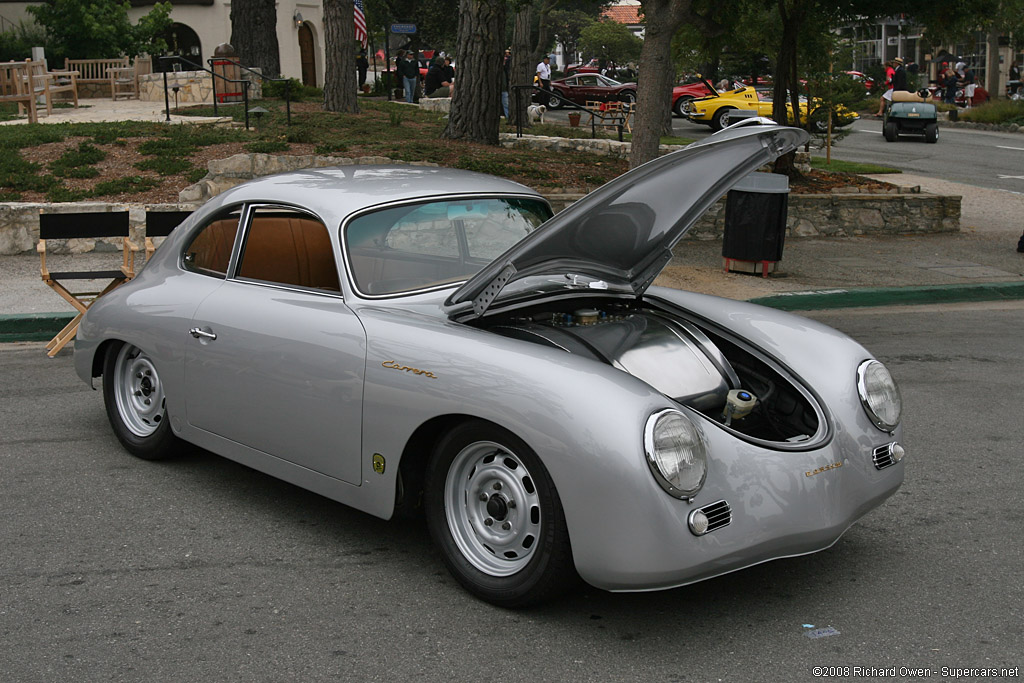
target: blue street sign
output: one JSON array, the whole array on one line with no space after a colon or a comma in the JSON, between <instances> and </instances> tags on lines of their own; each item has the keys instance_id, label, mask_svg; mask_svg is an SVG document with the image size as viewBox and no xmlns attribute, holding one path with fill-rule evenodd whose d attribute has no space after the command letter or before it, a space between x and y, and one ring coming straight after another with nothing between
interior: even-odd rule
<instances>
[{"instance_id":1,"label":"blue street sign","mask_svg":"<svg viewBox=\"0 0 1024 683\"><path fill-rule=\"evenodd\" d=\"M391 25L390 32L396 34L414 34L417 32L417 28L415 24L407 23L396 23Z\"/></svg>"}]
</instances>

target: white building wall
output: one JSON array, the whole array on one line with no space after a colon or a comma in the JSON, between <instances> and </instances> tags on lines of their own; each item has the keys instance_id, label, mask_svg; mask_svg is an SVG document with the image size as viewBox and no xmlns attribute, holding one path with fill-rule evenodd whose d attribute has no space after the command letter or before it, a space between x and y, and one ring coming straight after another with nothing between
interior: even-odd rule
<instances>
[{"instance_id":1,"label":"white building wall","mask_svg":"<svg viewBox=\"0 0 1024 683\"><path fill-rule=\"evenodd\" d=\"M304 21L308 22L313 33L316 58L317 84L323 86L325 55L323 40L323 21L322 2L315 0L282 0L277 3L277 31L282 75L301 79L301 63L298 39L298 29L294 21L296 11L301 13ZM219 44L229 42L231 33L230 13L231 3L224 0L216 0L211 6L181 5L173 6L170 17L173 22L183 24L195 31L201 42L202 54L200 60L204 66ZM20 20L30 21L32 17L25 10L31 3L0 3L0 17L15 25ZM128 16L133 25L153 7L134 7L129 9Z\"/></svg>"}]
</instances>

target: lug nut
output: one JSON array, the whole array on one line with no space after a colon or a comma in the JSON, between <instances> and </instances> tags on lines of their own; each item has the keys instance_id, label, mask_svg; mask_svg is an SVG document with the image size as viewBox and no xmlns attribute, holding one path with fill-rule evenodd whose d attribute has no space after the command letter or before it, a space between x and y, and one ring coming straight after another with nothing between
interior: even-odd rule
<instances>
[{"instance_id":1,"label":"lug nut","mask_svg":"<svg viewBox=\"0 0 1024 683\"><path fill-rule=\"evenodd\" d=\"M479 500L483 502L489 501L488 500L488 495L485 493L481 493L479 496Z\"/></svg>"},{"instance_id":2,"label":"lug nut","mask_svg":"<svg viewBox=\"0 0 1024 683\"><path fill-rule=\"evenodd\" d=\"M493 525L493 519L489 518L484 519L484 524L489 527Z\"/></svg>"},{"instance_id":3,"label":"lug nut","mask_svg":"<svg viewBox=\"0 0 1024 683\"><path fill-rule=\"evenodd\" d=\"M502 486L500 482L495 482L492 487L495 491L501 490Z\"/></svg>"},{"instance_id":4,"label":"lug nut","mask_svg":"<svg viewBox=\"0 0 1024 683\"><path fill-rule=\"evenodd\" d=\"M512 509L516 508L516 503L515 501L511 499L507 501L507 504L508 508Z\"/></svg>"},{"instance_id":5,"label":"lug nut","mask_svg":"<svg viewBox=\"0 0 1024 683\"><path fill-rule=\"evenodd\" d=\"M136 378L137 378L141 379L143 376L144 375L140 372L136 374Z\"/></svg>"},{"instance_id":6,"label":"lug nut","mask_svg":"<svg viewBox=\"0 0 1024 683\"><path fill-rule=\"evenodd\" d=\"M502 525L502 529L506 531L510 530L512 525L508 522L504 522Z\"/></svg>"},{"instance_id":7,"label":"lug nut","mask_svg":"<svg viewBox=\"0 0 1024 683\"><path fill-rule=\"evenodd\" d=\"M148 406L152 403L151 399L148 399L148 398L144 400L144 404Z\"/></svg>"}]
</instances>

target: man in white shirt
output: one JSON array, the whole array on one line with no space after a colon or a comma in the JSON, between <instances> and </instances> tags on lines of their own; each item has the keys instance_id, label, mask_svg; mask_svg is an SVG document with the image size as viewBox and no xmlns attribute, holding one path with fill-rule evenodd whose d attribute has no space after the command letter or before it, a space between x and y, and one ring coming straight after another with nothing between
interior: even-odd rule
<instances>
[{"instance_id":1,"label":"man in white shirt","mask_svg":"<svg viewBox=\"0 0 1024 683\"><path fill-rule=\"evenodd\" d=\"M540 82L541 87L546 90L550 90L551 80L551 76L550 57L545 55L542 60L537 66L536 71L537 76Z\"/></svg>"}]
</instances>

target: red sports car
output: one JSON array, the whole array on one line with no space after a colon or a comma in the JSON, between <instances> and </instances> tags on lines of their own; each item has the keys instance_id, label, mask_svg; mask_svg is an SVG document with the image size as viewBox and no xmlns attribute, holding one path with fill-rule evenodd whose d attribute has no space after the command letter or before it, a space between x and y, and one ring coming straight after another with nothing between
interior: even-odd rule
<instances>
[{"instance_id":1,"label":"red sports car","mask_svg":"<svg viewBox=\"0 0 1024 683\"><path fill-rule=\"evenodd\" d=\"M698 81L692 83L677 85L673 88L672 103L672 110L675 115L679 117L686 117L683 110L686 102L713 94L715 92L705 81Z\"/></svg>"},{"instance_id":2,"label":"red sports car","mask_svg":"<svg viewBox=\"0 0 1024 683\"><path fill-rule=\"evenodd\" d=\"M538 93L535 98L550 109L557 109L563 105L563 99L582 106L589 101L597 101L601 102L618 101L632 104L636 99L636 83L621 83L615 80L597 73L579 73L551 82L551 90L562 98L543 93Z\"/></svg>"}]
</instances>

